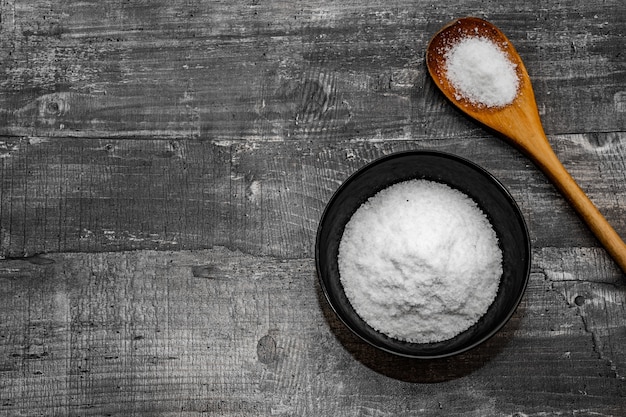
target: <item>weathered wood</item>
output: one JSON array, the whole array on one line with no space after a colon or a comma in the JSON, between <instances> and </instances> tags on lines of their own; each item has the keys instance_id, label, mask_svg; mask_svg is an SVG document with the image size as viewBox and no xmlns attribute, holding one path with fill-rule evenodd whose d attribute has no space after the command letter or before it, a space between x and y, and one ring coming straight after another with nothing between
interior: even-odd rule
<instances>
[{"instance_id":1,"label":"weathered wood","mask_svg":"<svg viewBox=\"0 0 626 417\"><path fill-rule=\"evenodd\" d=\"M188 0L70 2L7 0L0 3L2 17L0 55L4 77L0 99L1 134L12 136L44 136L177 138L280 140L294 137L308 139L412 135L458 134L457 115L447 107L428 79L423 63L426 44L436 30L461 12L485 14L506 32L519 51L533 79L547 134L626 131L626 71L622 55L626 11L619 1L578 3L538 8L532 1L501 9L461 7L457 4L439 5L398 0L388 3L361 1L340 5L329 1L299 2L228 2Z\"/></svg>"},{"instance_id":2,"label":"weathered wood","mask_svg":"<svg viewBox=\"0 0 626 417\"><path fill-rule=\"evenodd\" d=\"M555 250L534 252L537 266L521 307L502 332L482 347L453 359L432 361L405 360L374 350L348 332L329 309L316 282L311 258L286 260L252 256L222 248L205 251L148 251L92 254L53 254L32 261L18 260L0 262L2 330L0 370L3 382L0 412L6 415L124 416L133 415L305 415L328 416L361 415L531 415L569 413L587 415L619 415L624 409L625 338L621 319L626 312L624 294L612 290L608 283L589 282L574 276L564 279L558 259L576 258L581 271L595 269L596 251L580 253ZM616 275L611 285L618 283L621 277Z\"/></svg>"},{"instance_id":3,"label":"weathered wood","mask_svg":"<svg viewBox=\"0 0 626 417\"><path fill-rule=\"evenodd\" d=\"M363 142L286 142L217 144L195 140L150 141L140 140L24 139L13 144L0 161L0 236L2 255L12 257L59 251L102 251L140 249L200 249L220 245L254 254L293 258L312 256L316 227L325 204L344 179L366 163L391 152L415 149L432 149L454 153L479 163L501 180L521 206L536 246L598 246L597 242L557 191L535 167L516 151L494 136L484 135L451 140L438 140ZM617 133L597 135L571 135L554 137L556 152L563 156L563 162L619 233L626 236L626 170L624 164L626 135Z\"/></svg>"},{"instance_id":4,"label":"weathered wood","mask_svg":"<svg viewBox=\"0 0 626 417\"><path fill-rule=\"evenodd\" d=\"M626 235L626 71L623 53L626 10L619 0L539 4L527 0L503 2L315 1L306 2L189 0L113 1L0 0L0 416L318 416L466 416L626 415L625 278L552 185L521 154L454 110L427 77L423 48L443 24L463 14L485 17L503 29L519 51L531 76L545 129L557 155L622 237ZM531 283L520 307L505 329L483 346L457 358L424 362L395 358L369 348L347 331L330 311L316 282L313 247L319 218L331 194L354 170L387 153L412 149L445 150L478 162L502 181L519 204L529 226L533 248Z\"/></svg>"}]
</instances>

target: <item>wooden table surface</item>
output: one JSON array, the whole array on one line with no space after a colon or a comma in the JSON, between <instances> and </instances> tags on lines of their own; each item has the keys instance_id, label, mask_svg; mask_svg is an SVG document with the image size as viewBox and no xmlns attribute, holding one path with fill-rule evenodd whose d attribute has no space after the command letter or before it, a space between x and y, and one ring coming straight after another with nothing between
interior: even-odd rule
<instances>
[{"instance_id":1,"label":"wooden table surface","mask_svg":"<svg viewBox=\"0 0 626 417\"><path fill-rule=\"evenodd\" d=\"M486 18L501 28L515 45L531 75L545 131L559 158L617 231L626 237L626 7L622 0L545 2L526 0L429 2L425 1L97 0L0 0L0 416L8 416L536 416L626 416L626 278L566 202L536 167L514 148L454 110L430 80L423 60L428 39L446 22L466 14ZM429 361L403 359L376 351L352 335L331 312L317 281L314 256L315 234L324 207L341 182L362 165L391 152L416 149L450 152L480 164L498 178L517 200L529 227L533 255L529 288L507 327L481 347L454 358Z\"/></svg>"}]
</instances>

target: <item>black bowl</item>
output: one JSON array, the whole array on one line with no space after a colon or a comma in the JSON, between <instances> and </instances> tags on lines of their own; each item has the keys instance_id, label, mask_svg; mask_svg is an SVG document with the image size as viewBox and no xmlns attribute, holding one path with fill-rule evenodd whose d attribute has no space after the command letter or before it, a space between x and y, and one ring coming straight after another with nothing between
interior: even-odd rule
<instances>
[{"instance_id":1,"label":"black bowl","mask_svg":"<svg viewBox=\"0 0 626 417\"><path fill-rule=\"evenodd\" d=\"M427 151L408 151L389 155L366 165L348 178L333 195L324 211L317 231L316 248L316 265L321 286L330 305L341 321L355 334L376 348L401 356L426 359L446 357L461 353L473 348L484 342L500 330L513 314L523 296L528 280L530 269L530 241L525 221L514 199L500 182L484 169L465 159L446 153ZM412 343L392 338L375 330L359 317L348 300L341 285L338 268L338 250L345 226L357 209L368 199L381 190L393 184L412 179L424 179L443 183L464 193L473 199L489 219L497 235L503 258L502 263L503 271L499 288L495 299L483 317L470 328L451 339L432 343Z\"/></svg>"}]
</instances>

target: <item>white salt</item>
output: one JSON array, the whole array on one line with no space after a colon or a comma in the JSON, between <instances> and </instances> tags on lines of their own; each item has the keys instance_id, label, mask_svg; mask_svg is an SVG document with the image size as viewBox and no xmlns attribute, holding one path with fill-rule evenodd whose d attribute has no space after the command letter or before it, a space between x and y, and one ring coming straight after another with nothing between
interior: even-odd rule
<instances>
[{"instance_id":1,"label":"white salt","mask_svg":"<svg viewBox=\"0 0 626 417\"><path fill-rule=\"evenodd\" d=\"M518 93L519 81L516 71L516 65L511 62L505 52L495 43L489 39L478 37L464 37L453 45L445 54L445 68L448 79L457 92L457 99L464 98L475 104L491 107L502 107L508 105L514 100Z\"/></svg>"},{"instance_id":2,"label":"white salt","mask_svg":"<svg viewBox=\"0 0 626 417\"><path fill-rule=\"evenodd\" d=\"M469 328L483 316L495 298L502 272L502 254L494 231L487 218L473 200L463 193L443 184L424 180L411 180L390 186L369 199L353 215L345 228L339 248L339 265L340 279L348 299L359 316L376 330L393 338L411 342L424 343L447 340Z\"/></svg>"}]
</instances>

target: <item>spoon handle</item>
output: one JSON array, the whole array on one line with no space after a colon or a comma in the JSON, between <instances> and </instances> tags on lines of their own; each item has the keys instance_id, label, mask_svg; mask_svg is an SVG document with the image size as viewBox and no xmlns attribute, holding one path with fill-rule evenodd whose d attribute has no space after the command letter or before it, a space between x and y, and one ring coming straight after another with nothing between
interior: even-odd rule
<instances>
[{"instance_id":1,"label":"spoon handle","mask_svg":"<svg viewBox=\"0 0 626 417\"><path fill-rule=\"evenodd\" d=\"M545 148L539 153L534 155L535 162L544 173L554 184L569 202L619 266L626 274L626 244L580 187L562 164L551 148Z\"/></svg>"}]
</instances>

